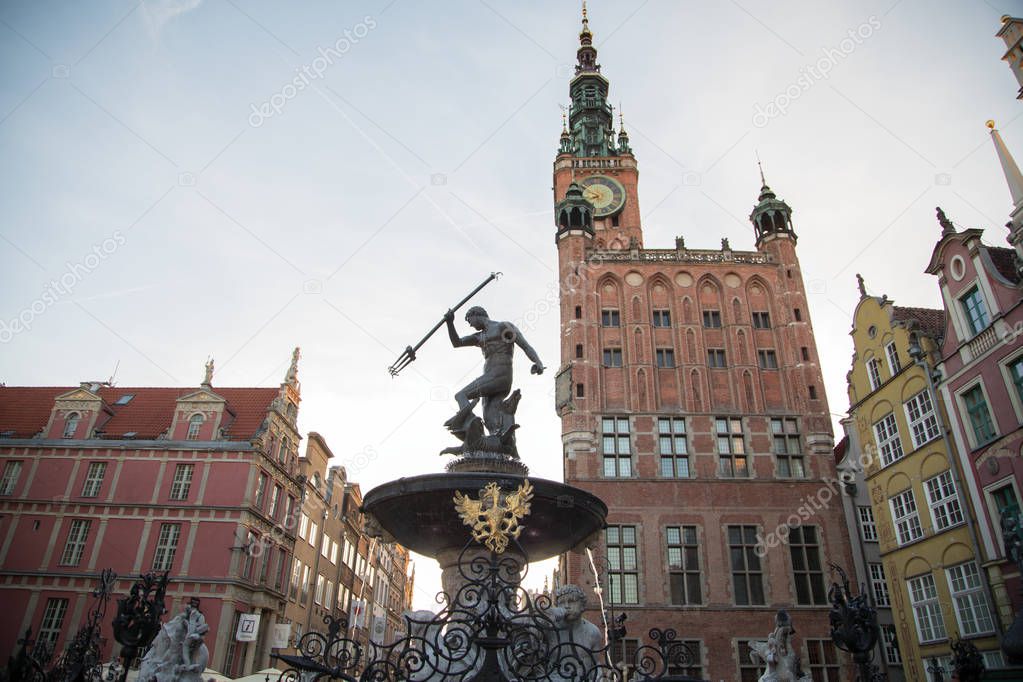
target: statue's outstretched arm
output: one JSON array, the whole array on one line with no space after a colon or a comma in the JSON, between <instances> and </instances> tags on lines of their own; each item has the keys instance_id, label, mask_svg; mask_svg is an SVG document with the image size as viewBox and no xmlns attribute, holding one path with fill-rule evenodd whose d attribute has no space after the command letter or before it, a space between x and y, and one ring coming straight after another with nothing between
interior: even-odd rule
<instances>
[{"instance_id":1,"label":"statue's outstretched arm","mask_svg":"<svg viewBox=\"0 0 1023 682\"><path fill-rule=\"evenodd\" d=\"M454 313L452 310L448 310L444 317L444 319L452 346L456 348L467 346L475 346L479 345L478 335L473 334L465 337L459 337L453 323Z\"/></svg>"}]
</instances>

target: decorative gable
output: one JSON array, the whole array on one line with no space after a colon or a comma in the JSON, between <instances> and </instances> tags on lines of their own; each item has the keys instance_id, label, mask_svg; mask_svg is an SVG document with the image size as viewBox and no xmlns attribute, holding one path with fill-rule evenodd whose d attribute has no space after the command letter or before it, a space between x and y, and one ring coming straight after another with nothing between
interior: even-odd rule
<instances>
[{"instance_id":1,"label":"decorative gable","mask_svg":"<svg viewBox=\"0 0 1023 682\"><path fill-rule=\"evenodd\" d=\"M228 408L226 399L209 389L204 388L182 396L176 400L174 417L167 436L171 440L187 440L210 441L219 440L222 426L226 426L225 415L233 416Z\"/></svg>"},{"instance_id":2,"label":"decorative gable","mask_svg":"<svg viewBox=\"0 0 1023 682\"><path fill-rule=\"evenodd\" d=\"M88 384L55 397L48 424L43 433L44 438L55 439L85 439L91 437L103 410L103 399L87 387Z\"/></svg>"}]
</instances>

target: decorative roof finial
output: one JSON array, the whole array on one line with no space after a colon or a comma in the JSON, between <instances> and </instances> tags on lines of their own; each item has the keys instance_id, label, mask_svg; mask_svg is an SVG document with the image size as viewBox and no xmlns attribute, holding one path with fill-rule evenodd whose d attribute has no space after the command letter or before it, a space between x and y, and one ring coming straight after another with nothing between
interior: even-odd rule
<instances>
[{"instance_id":1,"label":"decorative roof finial","mask_svg":"<svg viewBox=\"0 0 1023 682\"><path fill-rule=\"evenodd\" d=\"M298 362L301 356L300 347L296 346L293 352L291 362L285 378L285 383L292 385L297 384L297 380Z\"/></svg>"},{"instance_id":2,"label":"decorative roof finial","mask_svg":"<svg viewBox=\"0 0 1023 682\"><path fill-rule=\"evenodd\" d=\"M567 127L567 119L565 111L563 110L561 116L562 114L562 118L563 126L562 133L566 133L568 132Z\"/></svg>"},{"instance_id":3,"label":"decorative roof finial","mask_svg":"<svg viewBox=\"0 0 1023 682\"><path fill-rule=\"evenodd\" d=\"M861 274L857 273L856 276L858 289L860 294L861 299L867 297L864 280Z\"/></svg>"},{"instance_id":4,"label":"decorative roof finial","mask_svg":"<svg viewBox=\"0 0 1023 682\"><path fill-rule=\"evenodd\" d=\"M762 183L762 187L767 187L761 161L758 152L755 152L757 160L759 170Z\"/></svg>"},{"instance_id":5,"label":"decorative roof finial","mask_svg":"<svg viewBox=\"0 0 1023 682\"><path fill-rule=\"evenodd\" d=\"M205 372L204 379L201 385L204 387L211 387L212 378L214 373L214 359L211 354L205 364Z\"/></svg>"},{"instance_id":6,"label":"decorative roof finial","mask_svg":"<svg viewBox=\"0 0 1023 682\"><path fill-rule=\"evenodd\" d=\"M956 234L956 230L951 220L949 220L944 212L940 207L936 207L936 212L938 221L942 228L942 235L943 237Z\"/></svg>"}]
</instances>

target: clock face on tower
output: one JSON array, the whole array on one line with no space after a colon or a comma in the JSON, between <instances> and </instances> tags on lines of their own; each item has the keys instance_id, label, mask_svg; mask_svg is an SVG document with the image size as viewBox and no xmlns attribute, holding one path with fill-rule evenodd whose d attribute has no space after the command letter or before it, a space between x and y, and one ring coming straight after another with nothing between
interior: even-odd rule
<instances>
[{"instance_id":1,"label":"clock face on tower","mask_svg":"<svg viewBox=\"0 0 1023 682\"><path fill-rule=\"evenodd\" d=\"M606 217L617 213L624 207L626 196L624 187L617 181L609 177L601 175L591 175L579 181L584 188L584 197L595 207L595 217Z\"/></svg>"}]
</instances>

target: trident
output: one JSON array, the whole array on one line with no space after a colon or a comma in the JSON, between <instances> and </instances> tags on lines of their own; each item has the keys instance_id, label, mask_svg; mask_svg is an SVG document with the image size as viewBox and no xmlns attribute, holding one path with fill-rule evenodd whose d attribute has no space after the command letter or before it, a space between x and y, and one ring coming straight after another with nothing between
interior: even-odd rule
<instances>
[{"instance_id":1,"label":"trident","mask_svg":"<svg viewBox=\"0 0 1023 682\"><path fill-rule=\"evenodd\" d=\"M445 322L444 317L432 327L432 329L414 346L408 346L395 363L387 369L393 378L403 369L416 359L416 352ZM502 276L502 272L492 272L489 277L480 284L459 302L450 309L451 312L455 312L488 284L492 281Z\"/></svg>"}]
</instances>

